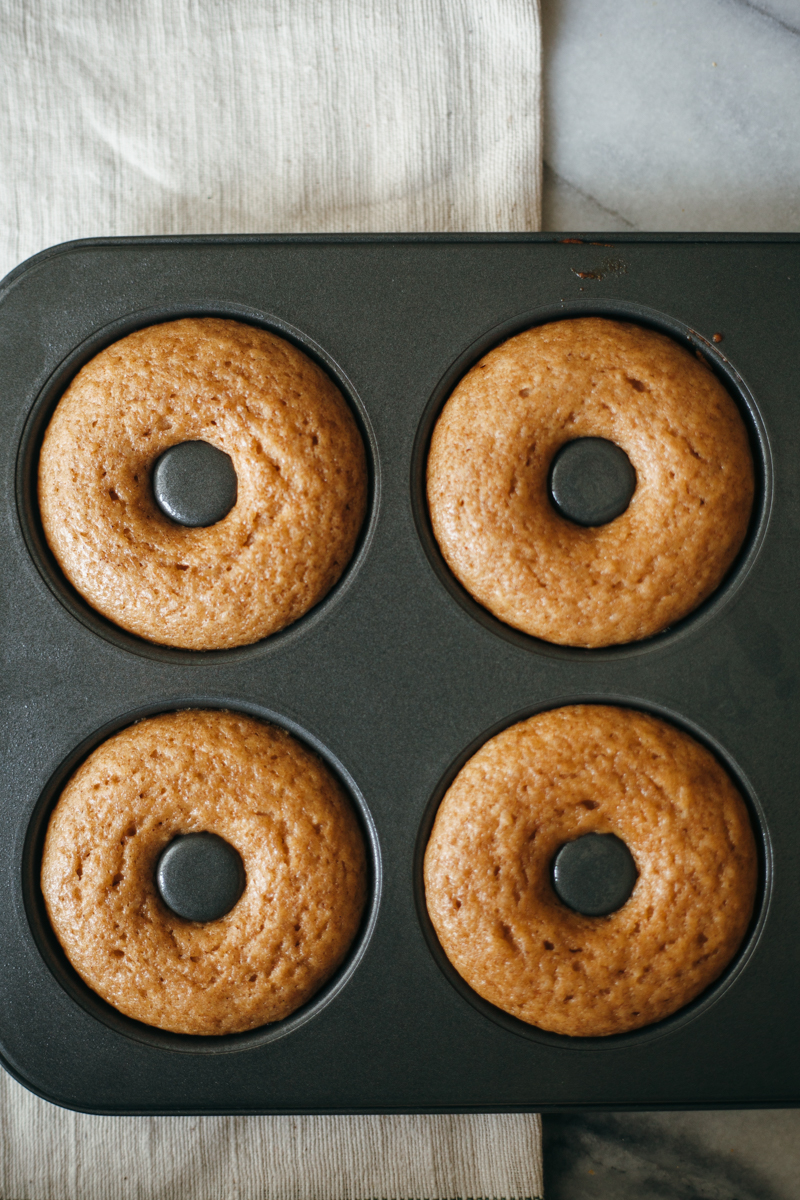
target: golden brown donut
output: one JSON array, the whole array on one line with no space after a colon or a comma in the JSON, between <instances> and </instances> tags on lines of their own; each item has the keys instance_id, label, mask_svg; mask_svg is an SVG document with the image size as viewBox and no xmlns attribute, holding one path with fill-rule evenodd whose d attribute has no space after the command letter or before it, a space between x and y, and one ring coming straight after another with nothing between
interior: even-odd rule
<instances>
[{"instance_id":1,"label":"golden brown donut","mask_svg":"<svg viewBox=\"0 0 800 1200\"><path fill-rule=\"evenodd\" d=\"M641 712L603 705L575 705L548 711L515 725L487 742L462 768L440 805L425 854L424 877L428 913L447 957L468 985L483 998L525 1022L555 1033L584 1037L623 1033L659 1021L689 1003L716 979L736 954L752 917L757 881L756 846L746 807L726 772L704 747L669 724ZM615 834L627 844L640 874L628 902L608 917L587 917L561 903L551 883L551 862L562 845L587 833Z\"/></svg>"},{"instance_id":2,"label":"golden brown donut","mask_svg":"<svg viewBox=\"0 0 800 1200\"><path fill-rule=\"evenodd\" d=\"M139 330L102 351L79 372L58 404L44 438L39 467L39 502L46 539L65 575L89 604L117 625L152 642L194 650L229 648L257 641L295 621L326 595L350 560L366 510L367 478L364 445L348 405L329 377L296 347L267 331L229 320L192 317ZM179 442L206 441L231 456L238 479L238 500L225 519L208 528L189 528L173 522L155 505L150 482L151 469L162 452Z\"/></svg>"},{"instance_id":3,"label":"golden brown donut","mask_svg":"<svg viewBox=\"0 0 800 1200\"><path fill-rule=\"evenodd\" d=\"M243 715L220 711L189 710L157 716L130 726L101 744L67 782L50 819L43 854L41 884L49 918L69 961L88 986L123 1013L146 1024L177 1033L211 1035L241 1032L284 1018L306 1002L337 969L357 933L366 897L366 855L360 828L341 786L319 759L286 732ZM219 835L240 853L247 882L241 898L223 918L201 924L179 918L162 902L154 880L159 856L176 835L205 831Z\"/></svg>"},{"instance_id":4,"label":"golden brown donut","mask_svg":"<svg viewBox=\"0 0 800 1200\"><path fill-rule=\"evenodd\" d=\"M637 641L657 633L694 610L718 586L743 543L752 507L755 478L746 430L734 402L709 369L666 336L636 325L594 317L555 321L513 337L485 356L461 381L446 404L434 429L428 463L427 492L433 531L449 568L474 598L505 623L550 642L585 648ZM608 439L625 450L637 474L637 487L627 511L606 525L586 529L561 517L549 499L548 475L555 454L566 442L589 436Z\"/></svg>"}]
</instances>

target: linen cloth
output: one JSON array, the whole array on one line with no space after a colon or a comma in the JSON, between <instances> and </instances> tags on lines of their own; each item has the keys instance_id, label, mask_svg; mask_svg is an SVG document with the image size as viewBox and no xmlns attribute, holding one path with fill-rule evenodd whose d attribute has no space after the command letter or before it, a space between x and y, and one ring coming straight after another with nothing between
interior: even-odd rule
<instances>
[{"instance_id":1,"label":"linen cloth","mask_svg":"<svg viewBox=\"0 0 800 1200\"><path fill-rule=\"evenodd\" d=\"M238 1117L98 1117L62 1111L31 1095L0 1070L0 1195L5 1200L451 1200L458 1198L542 1197L541 1131L539 1115L498 1115Z\"/></svg>"},{"instance_id":2,"label":"linen cloth","mask_svg":"<svg viewBox=\"0 0 800 1200\"><path fill-rule=\"evenodd\" d=\"M540 30L537 0L246 0L0 0L0 53L6 97L0 111L0 275L48 245L80 237L204 233L312 232L519 231L539 228L541 180ZM59 1110L27 1092L0 1070L0 1200L450 1200L461 1197L515 1200L542 1196L540 1120L537 1115L135 1118L96 1117Z\"/></svg>"},{"instance_id":3,"label":"linen cloth","mask_svg":"<svg viewBox=\"0 0 800 1200\"><path fill-rule=\"evenodd\" d=\"M0 119L0 275L47 245L79 237L234 232L518 231L539 228L541 157L539 0L199 0L0 0L0 50L5 90Z\"/></svg>"}]
</instances>

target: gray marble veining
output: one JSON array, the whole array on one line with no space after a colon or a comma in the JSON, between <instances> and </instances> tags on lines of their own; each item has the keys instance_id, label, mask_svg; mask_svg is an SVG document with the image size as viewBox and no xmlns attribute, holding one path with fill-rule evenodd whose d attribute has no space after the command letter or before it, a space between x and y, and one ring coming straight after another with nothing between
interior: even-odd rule
<instances>
[{"instance_id":1,"label":"gray marble veining","mask_svg":"<svg viewBox=\"0 0 800 1200\"><path fill-rule=\"evenodd\" d=\"M800 1111L784 1111L623 1114L591 1114L545 1117L544 1124L545 1200L796 1200L800 1194Z\"/></svg>"},{"instance_id":2,"label":"gray marble veining","mask_svg":"<svg viewBox=\"0 0 800 1200\"><path fill-rule=\"evenodd\" d=\"M800 231L800 0L542 0L545 76L544 225L545 229L612 231Z\"/></svg>"}]
</instances>

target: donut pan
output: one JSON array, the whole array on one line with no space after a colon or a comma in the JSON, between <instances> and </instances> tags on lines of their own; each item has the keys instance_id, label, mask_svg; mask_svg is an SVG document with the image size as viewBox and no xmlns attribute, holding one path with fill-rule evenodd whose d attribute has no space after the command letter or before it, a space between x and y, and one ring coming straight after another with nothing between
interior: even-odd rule
<instances>
[{"instance_id":1,"label":"donut pan","mask_svg":"<svg viewBox=\"0 0 800 1200\"><path fill-rule=\"evenodd\" d=\"M800 331L800 236L626 236L620 239L543 234L491 236L231 237L95 240L54 247L22 265L0 285L0 397L3 744L0 897L0 1051L6 1067L27 1087L58 1104L103 1113L430 1112L798 1105L800 1101L800 823L797 816L800 773L800 404L797 348ZM486 738L525 715L579 700L618 703L660 714L708 745L734 776L750 807L760 852L760 892L751 931L723 978L684 1010L640 1032L600 1040L548 1035L506 1016L474 996L445 963L424 912L420 858L437 805L454 773ZM137 327L189 314L228 316L276 330L313 355L343 389L361 425L371 460L371 508L356 556L335 590L297 625L251 648L204 654L161 649L119 631L88 609L60 576L43 543L34 496L38 440L64 385L97 350ZM432 423L455 382L488 348L535 323L581 313L620 317L660 329L705 358L738 402L750 431L758 477L753 523L741 555L717 593L686 620L645 643L598 651L558 648L517 633L495 621L454 583L433 544L423 500L425 453ZM42 831L59 788L74 765L105 736L142 715L181 707L217 705L264 716L287 727L324 755L350 791L371 847L371 902L358 940L339 974L305 1007L284 1022L239 1037L195 1038L164 1034L123 1017L95 997L72 972L49 931L37 883Z\"/></svg>"}]
</instances>

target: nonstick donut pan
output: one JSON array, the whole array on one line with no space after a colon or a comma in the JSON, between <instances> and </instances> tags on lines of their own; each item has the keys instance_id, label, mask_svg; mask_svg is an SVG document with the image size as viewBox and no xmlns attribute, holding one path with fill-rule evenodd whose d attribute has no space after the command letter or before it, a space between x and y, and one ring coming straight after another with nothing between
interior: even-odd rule
<instances>
[{"instance_id":1,"label":"nonstick donut pan","mask_svg":"<svg viewBox=\"0 0 800 1200\"><path fill-rule=\"evenodd\" d=\"M800 238L787 236L540 236L227 237L95 240L54 247L17 268L0 287L0 452L2 456L3 736L0 902L0 1045L5 1066L27 1087L61 1105L102 1113L412 1112L800 1105L800 833L797 786L800 775L800 370ZM505 1015L470 992L444 960L424 911L421 858L438 802L458 769L489 736L536 711L582 701L618 703L661 715L708 746L733 776L749 806L759 848L760 888L752 927L731 967L705 994L667 1020L635 1033L580 1040L547 1034ZM318 607L284 632L248 648L204 653L171 650L137 640L93 613L63 579L47 549L37 517L35 478L39 440L57 398L83 362L133 329L184 315L226 316L264 326L294 341L330 373L353 406L370 458L370 507L359 547L341 581ZM484 352L512 334L544 321L582 313L618 317L660 329L703 357L735 398L749 429L757 473L756 503L748 538L725 582L698 611L647 642L594 651L548 645L502 625L469 598L449 573L432 539L424 501L425 456L432 423L456 382ZM371 898L360 935L338 976L287 1021L238 1036L202 1038L166 1034L123 1017L88 990L68 965L48 928L38 884L42 836L51 807L70 771L100 740L143 715L192 706L221 706L265 717L292 731L323 755L353 797L371 852Z\"/></svg>"}]
</instances>

